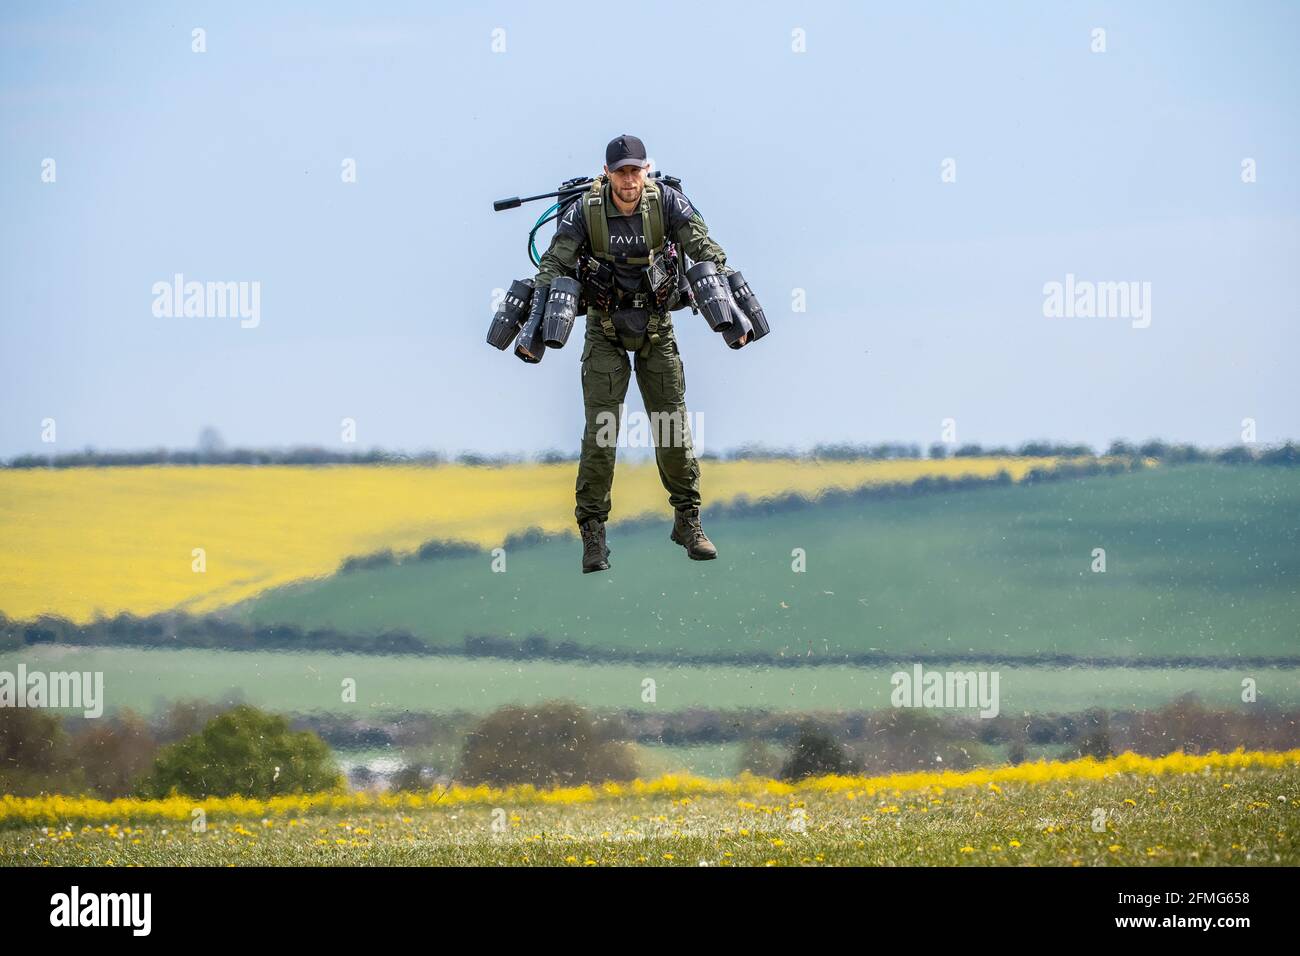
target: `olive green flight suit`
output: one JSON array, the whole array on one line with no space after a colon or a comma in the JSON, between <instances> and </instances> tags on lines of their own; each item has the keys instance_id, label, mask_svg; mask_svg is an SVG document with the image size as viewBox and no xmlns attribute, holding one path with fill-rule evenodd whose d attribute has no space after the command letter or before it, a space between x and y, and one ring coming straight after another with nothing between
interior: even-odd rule
<instances>
[{"instance_id":1,"label":"olive green flight suit","mask_svg":"<svg viewBox=\"0 0 1300 956\"><path fill-rule=\"evenodd\" d=\"M622 422L622 407L634 368L626 348L607 339L596 314L588 316L581 363L581 376L586 419L575 491L576 499L575 518L579 524L592 517L608 521L617 449L615 445ZM642 340L635 352L635 376L649 421L659 475L673 508L700 507L699 466L694 450L685 398L684 369L668 314L661 314L658 344Z\"/></svg>"},{"instance_id":2,"label":"olive green flight suit","mask_svg":"<svg viewBox=\"0 0 1300 956\"><path fill-rule=\"evenodd\" d=\"M647 336L615 342L606 337L600 322L603 313L589 307L581 363L581 376L586 419L575 491L575 518L579 524L593 517L607 522L611 507L611 493L623 404L634 369L628 351L635 352L635 373L649 423L660 478L674 509L701 506L699 486L700 471L691 436L685 398L684 368L674 336L670 311L660 312L657 343L651 343ZM724 275L733 271L725 265L725 251L709 236L703 218L695 212L672 236L693 261L712 261ZM541 259L535 283L548 283L558 275L574 275L583 244L559 232ZM666 305L669 310L676 304L676 294Z\"/></svg>"}]
</instances>

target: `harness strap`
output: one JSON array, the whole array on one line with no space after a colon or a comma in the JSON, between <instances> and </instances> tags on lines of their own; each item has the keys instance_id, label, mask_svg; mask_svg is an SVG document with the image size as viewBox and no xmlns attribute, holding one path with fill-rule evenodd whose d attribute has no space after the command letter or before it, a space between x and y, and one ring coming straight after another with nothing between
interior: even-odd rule
<instances>
[{"instance_id":1,"label":"harness strap","mask_svg":"<svg viewBox=\"0 0 1300 956\"><path fill-rule=\"evenodd\" d=\"M662 204L662 192L656 183L648 181L643 189L639 209L641 229L649 255L632 257L614 255L610 250L610 236L606 210L611 201L609 179L603 175L594 180L584 199L582 208L592 255L598 259L622 264L651 265L665 242L666 236ZM638 352L641 357L647 357L650 349L660 341L658 331L661 315L652 305L644 342ZM609 312L599 312L599 322L603 333L607 339L623 347L623 342L612 322ZM613 304L617 307L620 294L615 287ZM653 297L653 289L647 294Z\"/></svg>"},{"instance_id":2,"label":"harness strap","mask_svg":"<svg viewBox=\"0 0 1300 956\"><path fill-rule=\"evenodd\" d=\"M636 351L643 358L648 357L651 348L660 342L661 337L658 331L661 321L665 314L659 311L651 310L645 333L642 337L644 341ZM620 334L613 324L610 314L606 312L597 312L598 322L606 339L619 346L626 349L632 348Z\"/></svg>"},{"instance_id":3,"label":"harness strap","mask_svg":"<svg viewBox=\"0 0 1300 956\"><path fill-rule=\"evenodd\" d=\"M609 245L608 225L605 214L606 178L602 176L594 180L583 205L583 211L592 252L600 258L607 258Z\"/></svg>"},{"instance_id":4,"label":"harness strap","mask_svg":"<svg viewBox=\"0 0 1300 956\"><path fill-rule=\"evenodd\" d=\"M625 264L646 265L652 264L659 249L663 246L666 236L662 206L662 194L657 184L652 181L647 182L642 192L639 209L641 220L641 230L649 255L633 257L616 255L610 251L610 236L606 213L607 205L612 202L609 193L609 181L603 176L594 181L582 204L592 255L602 260Z\"/></svg>"}]
</instances>

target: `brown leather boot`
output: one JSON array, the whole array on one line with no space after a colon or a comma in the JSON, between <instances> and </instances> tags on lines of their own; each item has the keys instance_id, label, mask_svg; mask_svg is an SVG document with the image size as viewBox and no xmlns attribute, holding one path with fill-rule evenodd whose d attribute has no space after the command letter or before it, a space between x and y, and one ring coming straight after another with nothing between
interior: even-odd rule
<instances>
[{"instance_id":1,"label":"brown leather boot","mask_svg":"<svg viewBox=\"0 0 1300 956\"><path fill-rule=\"evenodd\" d=\"M608 570L610 566L607 559L611 551L606 544L604 523L597 518L591 518L579 525L584 547L582 562L582 573L587 573L604 570Z\"/></svg>"},{"instance_id":2,"label":"brown leather boot","mask_svg":"<svg viewBox=\"0 0 1300 956\"><path fill-rule=\"evenodd\" d=\"M671 540L685 547L691 560L709 560L717 557L717 550L703 531L700 522L700 510L697 506L676 510L673 530L670 536Z\"/></svg>"}]
</instances>

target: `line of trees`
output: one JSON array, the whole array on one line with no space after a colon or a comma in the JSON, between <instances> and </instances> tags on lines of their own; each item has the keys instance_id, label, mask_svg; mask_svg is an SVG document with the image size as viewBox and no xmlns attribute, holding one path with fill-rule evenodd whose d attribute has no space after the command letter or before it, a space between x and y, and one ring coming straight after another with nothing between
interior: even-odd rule
<instances>
[{"instance_id":1,"label":"line of trees","mask_svg":"<svg viewBox=\"0 0 1300 956\"><path fill-rule=\"evenodd\" d=\"M211 447L195 450L98 451L94 449L51 455L21 455L0 463L0 468L20 469L168 465L352 465L417 464L432 467L451 463L484 467L501 467L531 462L550 464L576 462L579 454L550 449L531 456L516 453L489 455L466 451L453 457L434 450L409 454L372 449L368 451L344 452L311 446L282 449L252 449ZM804 450L748 444L721 453L701 452L701 460L862 460L939 459L969 457L1040 457L1097 458L1097 451L1090 445L1037 440L1025 442L1015 447L933 443L924 452L919 444L891 443L823 443ZM1103 454L1107 455L1154 458L1170 464L1207 461L1295 465L1300 458L1300 447L1292 442L1271 446L1240 445L1214 449L1153 439L1138 444L1116 439Z\"/></svg>"},{"instance_id":2,"label":"line of trees","mask_svg":"<svg viewBox=\"0 0 1300 956\"><path fill-rule=\"evenodd\" d=\"M1127 751L1154 756L1227 752L1237 749L1284 751L1300 745L1300 712L1268 707L1250 711L1210 710L1192 694L1151 710L1105 710L982 718L902 709L811 713L695 709L681 712L590 711L571 701L552 700L526 706L506 705L486 714L393 715L391 742L405 762L389 783L401 790L427 790L436 782L547 787L632 779L642 774L636 743L655 747L740 744L734 772L791 779L835 773L878 773L1019 763L1029 759L1104 758ZM25 708L0 708L0 794L87 793L100 797L232 796L260 797L335 789L342 785L331 746L355 747L357 741L338 738L339 717L319 714L279 715L236 702L178 701L149 718L127 710L93 720ZM355 786L376 783L369 773L352 771ZM428 748L440 740L451 746Z\"/></svg>"},{"instance_id":3,"label":"line of trees","mask_svg":"<svg viewBox=\"0 0 1300 956\"><path fill-rule=\"evenodd\" d=\"M834 664L863 667L882 667L901 663L1073 667L1171 668L1184 667L1300 667L1300 655L1281 656L1226 654L1219 656L1089 656L1059 653L1014 654L937 652L897 654L871 652L780 655L776 652L751 650L696 653L582 645L570 640L553 640L541 631L518 637L487 633L467 633L454 642L431 643L406 631L354 634L330 628L305 629L293 624L253 625L224 619L216 615L199 616L169 611L146 617L125 613L80 624L49 614L30 621L14 621L0 613L0 652L15 652L32 645L53 644L89 647L130 647L146 649L197 649L238 651L346 652L355 654L478 657L521 661L698 666L732 665L793 668Z\"/></svg>"}]
</instances>

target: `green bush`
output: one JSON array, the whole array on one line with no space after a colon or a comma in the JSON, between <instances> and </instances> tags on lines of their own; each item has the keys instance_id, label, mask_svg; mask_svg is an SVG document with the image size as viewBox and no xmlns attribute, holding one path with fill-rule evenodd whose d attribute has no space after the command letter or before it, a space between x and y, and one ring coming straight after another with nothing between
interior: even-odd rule
<instances>
[{"instance_id":1,"label":"green bush","mask_svg":"<svg viewBox=\"0 0 1300 956\"><path fill-rule=\"evenodd\" d=\"M128 796L135 790L139 780L147 775L159 750L159 745L147 721L131 709L123 709L112 717L80 721L80 727L71 737L71 751L90 791L102 798L109 799Z\"/></svg>"},{"instance_id":2,"label":"green bush","mask_svg":"<svg viewBox=\"0 0 1300 956\"><path fill-rule=\"evenodd\" d=\"M854 768L843 747L828 730L808 720L801 725L798 736L793 745L789 756L781 770L781 779L791 780L835 774L840 775L850 773Z\"/></svg>"},{"instance_id":3,"label":"green bush","mask_svg":"<svg viewBox=\"0 0 1300 956\"><path fill-rule=\"evenodd\" d=\"M500 786L527 784L542 788L634 779L638 773L632 749L624 742L605 739L591 717L576 704L565 702L548 702L533 707L511 706L502 707L483 718L468 734L462 751L459 778L467 783Z\"/></svg>"},{"instance_id":4,"label":"green bush","mask_svg":"<svg viewBox=\"0 0 1300 956\"><path fill-rule=\"evenodd\" d=\"M342 780L328 747L314 732L292 732L286 719L243 704L210 720L200 732L168 746L159 753L151 775L141 786L141 796L164 797L173 790L185 796L200 798L210 796L222 797L236 795L259 798L294 793L327 790L341 786Z\"/></svg>"},{"instance_id":5,"label":"green bush","mask_svg":"<svg viewBox=\"0 0 1300 956\"><path fill-rule=\"evenodd\" d=\"M78 793L85 787L85 776L78 765L61 719L56 715L32 708L2 707L0 711L0 793L17 796L34 796L44 793Z\"/></svg>"},{"instance_id":6,"label":"green bush","mask_svg":"<svg viewBox=\"0 0 1300 956\"><path fill-rule=\"evenodd\" d=\"M874 715L862 739L850 752L851 758L856 757L857 769L868 774L880 774L898 771L919 771L941 769L963 769L977 764L971 751L980 752L979 735L994 728L980 720L980 731L976 733L958 729L957 725L928 710L905 708L891 708Z\"/></svg>"},{"instance_id":7,"label":"green bush","mask_svg":"<svg viewBox=\"0 0 1300 956\"><path fill-rule=\"evenodd\" d=\"M1097 709L1091 709L1083 715L1081 736L1074 754L1067 754L1067 759L1074 756L1083 757L1091 756L1100 761L1115 756L1110 736L1109 719L1107 712Z\"/></svg>"}]
</instances>

